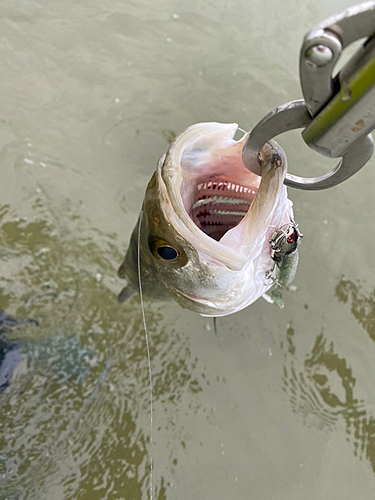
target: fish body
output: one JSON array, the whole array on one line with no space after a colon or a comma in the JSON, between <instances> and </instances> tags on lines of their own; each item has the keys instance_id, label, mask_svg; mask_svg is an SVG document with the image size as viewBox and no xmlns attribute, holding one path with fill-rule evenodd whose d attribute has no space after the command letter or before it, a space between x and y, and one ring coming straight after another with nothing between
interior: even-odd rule
<instances>
[{"instance_id":1,"label":"fish body","mask_svg":"<svg viewBox=\"0 0 375 500\"><path fill-rule=\"evenodd\" d=\"M119 276L126 279L128 284L119 295L119 302L124 301L139 290L139 280L145 296L161 299L172 298L182 306L206 316L224 316L241 310L251 304L273 286L274 282L268 274L275 266L269 241L276 228L286 225L293 219L292 203L287 197L287 191L283 183L286 171L286 159L283 151L273 140L266 144L259 153L263 176L254 175L242 164L242 148L249 134L236 141L234 137L238 124L202 123L189 127L177 137L161 159L147 187L139 220L133 232L125 259L119 270Z\"/></svg>"}]
</instances>

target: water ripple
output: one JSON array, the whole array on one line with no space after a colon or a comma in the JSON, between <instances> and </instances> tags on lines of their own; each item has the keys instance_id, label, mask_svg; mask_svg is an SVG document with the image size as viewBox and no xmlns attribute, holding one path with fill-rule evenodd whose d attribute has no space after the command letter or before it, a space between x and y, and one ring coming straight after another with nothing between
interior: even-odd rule
<instances>
[{"instance_id":1,"label":"water ripple","mask_svg":"<svg viewBox=\"0 0 375 500\"><path fill-rule=\"evenodd\" d=\"M100 247L86 236L72 238L47 220L31 221L10 220L5 214L0 235L2 245L7 248L7 258L24 270L16 279L8 280L6 274L0 278L0 299L4 298L4 304L13 304L12 315L16 318L36 318L39 326L26 323L21 331L13 330L12 339L21 351L21 360L9 387L4 392L0 400L0 472L3 476L1 498L55 499L141 499L147 496L150 469L149 452L149 415L148 372L141 313L137 298L122 307L118 306L115 293L106 285L95 278L98 269L102 275L115 275L114 264L121 260L110 236L101 234ZM161 413L178 403L187 391L194 394L202 390L194 373L195 364L185 338L169 325L157 305L146 303L146 318L149 330L154 377L154 398ZM155 482L157 500L165 499L167 485L160 475ZM48 252L39 253L42 248L49 248Z\"/></svg>"},{"instance_id":2,"label":"water ripple","mask_svg":"<svg viewBox=\"0 0 375 500\"><path fill-rule=\"evenodd\" d=\"M352 369L344 358L337 353L333 342L329 342L323 330L317 337L310 353L306 355L303 362L299 361L296 355L296 347L293 340L295 332L291 324L287 329L288 363L284 366L283 383L283 390L288 395L293 411L301 416L306 427L314 427L326 432L331 432L335 430L341 425L345 425L347 440L352 442L355 456L368 459L375 473L375 420L364 400L357 398L355 394L356 380Z\"/></svg>"}]
</instances>

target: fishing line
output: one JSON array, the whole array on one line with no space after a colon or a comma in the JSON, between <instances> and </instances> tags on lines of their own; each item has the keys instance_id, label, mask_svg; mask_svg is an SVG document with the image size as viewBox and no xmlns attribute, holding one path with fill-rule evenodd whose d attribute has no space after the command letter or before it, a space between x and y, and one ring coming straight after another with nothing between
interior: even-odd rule
<instances>
[{"instance_id":1,"label":"fishing line","mask_svg":"<svg viewBox=\"0 0 375 500\"><path fill-rule=\"evenodd\" d=\"M143 207L142 207L139 218L138 233L137 265L138 269L138 280L141 303L142 316L145 335L145 340L146 344L148 361L149 383L150 407L150 500L153 500L153 389L152 378L151 359L150 354L148 333L146 323L143 296L141 277L140 254L140 242L141 226L143 214Z\"/></svg>"},{"instance_id":2,"label":"fishing line","mask_svg":"<svg viewBox=\"0 0 375 500\"><path fill-rule=\"evenodd\" d=\"M218 332L217 331L217 317L213 317L213 320L214 332L216 336Z\"/></svg>"}]
</instances>

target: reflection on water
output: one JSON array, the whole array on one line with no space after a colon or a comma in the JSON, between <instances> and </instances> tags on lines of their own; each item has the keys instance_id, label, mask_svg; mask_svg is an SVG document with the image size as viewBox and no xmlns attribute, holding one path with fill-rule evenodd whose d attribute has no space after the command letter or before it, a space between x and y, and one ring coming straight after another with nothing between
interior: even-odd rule
<instances>
[{"instance_id":1,"label":"reflection on water","mask_svg":"<svg viewBox=\"0 0 375 500\"><path fill-rule=\"evenodd\" d=\"M293 326L289 325L287 331L286 341L288 362L284 367L283 388L288 395L293 411L302 416L304 424L308 427L316 428L330 432L338 429L342 422L344 422L348 441L353 443L355 456L368 459L375 474L375 416L371 415L364 400L357 398L355 394L356 378L346 360L336 350L333 342L329 341L323 331L317 335L310 353L306 354L305 359L301 364L301 355L297 356L294 340L295 332Z\"/></svg>"},{"instance_id":2,"label":"reflection on water","mask_svg":"<svg viewBox=\"0 0 375 500\"><path fill-rule=\"evenodd\" d=\"M12 262L8 270L17 269L18 275L4 274L0 279L0 308L10 307L15 318L34 318L39 322L25 322L20 330L14 329L9 337L19 350L21 359L9 388L4 392L0 401L0 472L2 479L0 498L22 499L142 499L147 495L150 468L149 455L149 404L147 359L139 304L119 307L115 295L104 283L107 276L115 276L115 266L119 258L109 235L100 235L104 250L85 238L69 239L66 234L45 220L29 222L5 217L6 210L3 206L0 242L2 261ZM202 389L192 374L194 365L188 346L176 330L159 326L164 320L163 314L154 306L147 307L146 316L150 331L154 368L154 396L156 404L176 404L184 392L197 393ZM156 482L156 499L161 500L167 497L164 479L160 476Z\"/></svg>"},{"instance_id":3,"label":"reflection on water","mask_svg":"<svg viewBox=\"0 0 375 500\"><path fill-rule=\"evenodd\" d=\"M342 277L336 287L335 294L339 301L345 303L351 302L351 312L356 319L369 335L372 340L375 340L375 290L367 294L364 293L360 283L355 283Z\"/></svg>"},{"instance_id":4,"label":"reflection on water","mask_svg":"<svg viewBox=\"0 0 375 500\"><path fill-rule=\"evenodd\" d=\"M4 335L12 333L12 329L17 325L17 321L13 318L2 311L0 311L0 394L8 387L14 371L20 360L19 346L10 340L4 339Z\"/></svg>"}]
</instances>

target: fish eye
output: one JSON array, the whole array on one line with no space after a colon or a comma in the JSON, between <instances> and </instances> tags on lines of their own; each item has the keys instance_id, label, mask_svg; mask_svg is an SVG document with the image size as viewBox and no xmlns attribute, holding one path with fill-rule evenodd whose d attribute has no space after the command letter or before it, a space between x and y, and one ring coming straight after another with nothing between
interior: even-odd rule
<instances>
[{"instance_id":1,"label":"fish eye","mask_svg":"<svg viewBox=\"0 0 375 500\"><path fill-rule=\"evenodd\" d=\"M178 254L176 250L173 247L169 246L161 246L156 250L158 255L164 260L173 260L177 258Z\"/></svg>"},{"instance_id":2,"label":"fish eye","mask_svg":"<svg viewBox=\"0 0 375 500\"><path fill-rule=\"evenodd\" d=\"M159 258L160 260L167 261L174 261L179 258L180 254L175 248L166 242L162 240L154 240L151 244L151 250L154 256Z\"/></svg>"}]
</instances>

